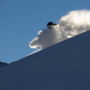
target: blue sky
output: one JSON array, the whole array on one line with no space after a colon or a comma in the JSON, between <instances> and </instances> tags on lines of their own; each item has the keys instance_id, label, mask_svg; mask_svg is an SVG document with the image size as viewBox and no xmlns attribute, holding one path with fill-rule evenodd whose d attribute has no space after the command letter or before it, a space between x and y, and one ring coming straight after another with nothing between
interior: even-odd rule
<instances>
[{"instance_id":1,"label":"blue sky","mask_svg":"<svg viewBox=\"0 0 90 90\"><path fill-rule=\"evenodd\" d=\"M0 0L0 61L9 62L15 61L25 56L33 51L33 49L30 49L28 46L28 42L34 38L37 34L38 30L45 28L47 26L45 26L48 21L53 21L57 22L61 16L65 15L68 11L82 9L90 9L90 0Z\"/></svg>"}]
</instances>

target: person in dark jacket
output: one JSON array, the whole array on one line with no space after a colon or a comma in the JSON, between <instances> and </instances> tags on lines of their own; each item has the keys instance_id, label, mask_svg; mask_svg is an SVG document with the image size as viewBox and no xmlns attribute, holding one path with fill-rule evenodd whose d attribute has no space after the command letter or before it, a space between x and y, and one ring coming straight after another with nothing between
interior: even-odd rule
<instances>
[{"instance_id":1,"label":"person in dark jacket","mask_svg":"<svg viewBox=\"0 0 90 90\"><path fill-rule=\"evenodd\" d=\"M50 27L54 26L58 24L52 22L48 22L47 25L48 28L52 28Z\"/></svg>"}]
</instances>

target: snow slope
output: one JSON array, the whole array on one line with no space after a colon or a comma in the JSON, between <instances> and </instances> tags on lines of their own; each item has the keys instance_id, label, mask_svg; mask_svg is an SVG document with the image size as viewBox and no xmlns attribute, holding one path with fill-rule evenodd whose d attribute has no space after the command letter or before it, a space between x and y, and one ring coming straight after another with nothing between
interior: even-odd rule
<instances>
[{"instance_id":1,"label":"snow slope","mask_svg":"<svg viewBox=\"0 0 90 90\"><path fill-rule=\"evenodd\" d=\"M6 66L8 65L8 63L0 62L0 69L1 69Z\"/></svg>"},{"instance_id":2,"label":"snow slope","mask_svg":"<svg viewBox=\"0 0 90 90\"><path fill-rule=\"evenodd\" d=\"M74 37L72 38L52 46L46 49L32 55L26 57L16 62L12 63L0 71L0 90L90 90L90 31L87 32L82 34Z\"/></svg>"}]
</instances>

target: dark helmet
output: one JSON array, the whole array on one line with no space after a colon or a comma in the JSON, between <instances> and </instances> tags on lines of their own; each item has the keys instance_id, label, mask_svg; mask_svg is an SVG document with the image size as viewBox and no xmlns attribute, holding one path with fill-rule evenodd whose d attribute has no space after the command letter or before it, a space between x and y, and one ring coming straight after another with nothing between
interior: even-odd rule
<instances>
[{"instance_id":1,"label":"dark helmet","mask_svg":"<svg viewBox=\"0 0 90 90\"><path fill-rule=\"evenodd\" d=\"M51 27L56 25L58 25L52 22L48 22L47 25L47 27Z\"/></svg>"}]
</instances>

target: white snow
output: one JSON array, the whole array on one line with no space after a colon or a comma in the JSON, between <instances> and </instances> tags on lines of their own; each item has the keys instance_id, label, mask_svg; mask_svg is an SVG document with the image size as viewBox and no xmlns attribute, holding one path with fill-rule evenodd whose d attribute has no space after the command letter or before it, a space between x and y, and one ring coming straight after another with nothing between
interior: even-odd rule
<instances>
[{"instance_id":1,"label":"white snow","mask_svg":"<svg viewBox=\"0 0 90 90\"><path fill-rule=\"evenodd\" d=\"M40 30L38 33L38 36L31 41L29 45L30 48L37 48L41 50L46 48L59 42L61 42L69 38L73 38L72 37L84 32L88 31L89 29L90 31L90 10L74 10L76 11L71 11L66 15L60 18L59 23L55 26L51 27L53 28L48 28L44 30Z\"/></svg>"}]
</instances>

